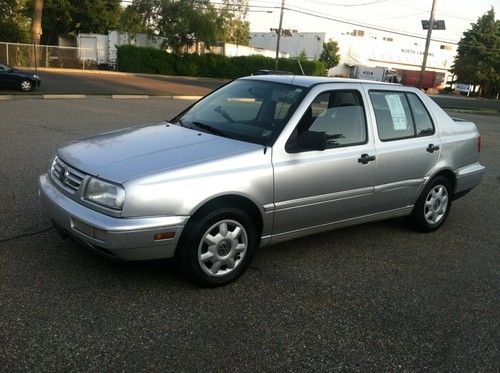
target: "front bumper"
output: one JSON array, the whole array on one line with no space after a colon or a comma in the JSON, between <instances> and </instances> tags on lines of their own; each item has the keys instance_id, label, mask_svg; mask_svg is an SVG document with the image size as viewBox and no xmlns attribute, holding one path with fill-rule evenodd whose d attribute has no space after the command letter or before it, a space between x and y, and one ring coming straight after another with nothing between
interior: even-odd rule
<instances>
[{"instance_id":1,"label":"front bumper","mask_svg":"<svg viewBox=\"0 0 500 373\"><path fill-rule=\"evenodd\" d=\"M176 216L133 218L118 218L109 216L93 210L80 204L63 194L58 189L51 181L49 175L41 175L39 181L39 193L42 204L50 217L54 220L56 224L78 240L95 250L125 260L147 260L173 257L182 231L189 217L185 216ZM156 241L153 235L167 232L173 232L173 238Z\"/></svg>"}]
</instances>

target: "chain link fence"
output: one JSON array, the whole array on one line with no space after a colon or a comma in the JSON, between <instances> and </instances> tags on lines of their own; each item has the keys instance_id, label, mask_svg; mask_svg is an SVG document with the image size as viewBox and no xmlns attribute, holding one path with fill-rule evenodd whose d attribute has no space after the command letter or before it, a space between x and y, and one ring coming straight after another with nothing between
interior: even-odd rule
<instances>
[{"instance_id":1,"label":"chain link fence","mask_svg":"<svg viewBox=\"0 0 500 373\"><path fill-rule=\"evenodd\" d=\"M90 49L74 47L69 47L42 45L37 45L36 47L32 44L12 43L0 42L0 61L8 65L17 67L32 68L36 67L55 68L97 69L97 55L98 51L94 49Z\"/></svg>"}]
</instances>

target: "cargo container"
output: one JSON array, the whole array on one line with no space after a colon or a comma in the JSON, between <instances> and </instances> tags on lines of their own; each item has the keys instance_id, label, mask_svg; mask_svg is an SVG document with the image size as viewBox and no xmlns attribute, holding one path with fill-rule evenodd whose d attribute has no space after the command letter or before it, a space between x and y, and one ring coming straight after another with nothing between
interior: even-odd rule
<instances>
[{"instance_id":1,"label":"cargo container","mask_svg":"<svg viewBox=\"0 0 500 373\"><path fill-rule=\"evenodd\" d=\"M422 86L422 88L426 90L430 88L438 88L444 85L445 79L445 73L438 72L432 71L425 71ZM420 74L420 70L398 70L398 73L401 77L401 83L404 85L417 87L419 82Z\"/></svg>"}]
</instances>

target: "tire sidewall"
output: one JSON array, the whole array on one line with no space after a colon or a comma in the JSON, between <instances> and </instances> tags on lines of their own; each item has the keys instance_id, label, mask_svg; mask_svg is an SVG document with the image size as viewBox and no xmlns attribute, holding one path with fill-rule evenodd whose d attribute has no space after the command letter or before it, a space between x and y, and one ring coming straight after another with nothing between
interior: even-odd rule
<instances>
[{"instance_id":1,"label":"tire sidewall","mask_svg":"<svg viewBox=\"0 0 500 373\"><path fill-rule=\"evenodd\" d=\"M245 212L236 208L219 208L203 216L194 219L187 224L180 243L177 257L181 261L181 265L187 274L196 282L204 286L212 287L226 285L240 277L248 267L252 259L258 244L258 236L255 224L250 216ZM211 276L204 272L199 263L198 258L198 251L199 245L205 233L211 226L220 221L228 219L238 221L246 230L248 242L247 251L244 257L236 269L226 275L220 276Z\"/></svg>"},{"instance_id":2,"label":"tire sidewall","mask_svg":"<svg viewBox=\"0 0 500 373\"><path fill-rule=\"evenodd\" d=\"M437 230L446 220L451 209L451 207L453 196L451 185L448 179L442 176L438 176L432 179L431 179L424 189L419 198L412 213L412 218L418 229L425 232L431 232ZM425 203L428 195L431 190L438 185L443 185L446 189L448 198L448 202L444 216L436 223L432 224L428 222L425 218Z\"/></svg>"}]
</instances>

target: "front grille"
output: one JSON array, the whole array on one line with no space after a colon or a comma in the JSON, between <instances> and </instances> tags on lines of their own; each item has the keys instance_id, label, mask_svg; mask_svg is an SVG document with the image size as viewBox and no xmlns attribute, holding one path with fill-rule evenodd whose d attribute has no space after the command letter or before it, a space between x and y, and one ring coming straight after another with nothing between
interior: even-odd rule
<instances>
[{"instance_id":1,"label":"front grille","mask_svg":"<svg viewBox=\"0 0 500 373\"><path fill-rule=\"evenodd\" d=\"M53 163L51 172L54 179L58 182L67 190L73 193L75 193L79 188L84 179L87 175L75 169L67 164L57 157L56 157Z\"/></svg>"}]
</instances>

